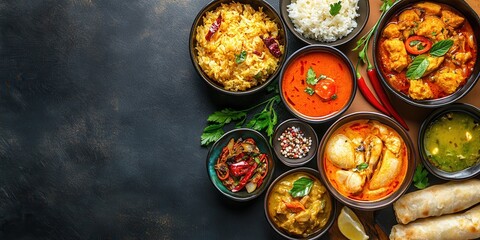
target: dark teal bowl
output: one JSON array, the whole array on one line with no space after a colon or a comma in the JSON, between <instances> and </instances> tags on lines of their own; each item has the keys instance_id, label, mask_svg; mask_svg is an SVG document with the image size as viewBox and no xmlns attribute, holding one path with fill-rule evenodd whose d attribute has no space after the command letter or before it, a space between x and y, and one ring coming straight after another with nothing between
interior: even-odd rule
<instances>
[{"instance_id":1,"label":"dark teal bowl","mask_svg":"<svg viewBox=\"0 0 480 240\"><path fill-rule=\"evenodd\" d=\"M212 145L208 153L206 162L208 175L215 188L223 195L233 200L242 202L254 199L263 193L267 188L272 179L275 165L271 148L266 138L260 132L246 128L238 128L230 131L226 133ZM218 178L214 167L219 156L223 148L227 145L231 138L237 139L242 138L244 139L251 138L255 140L257 146L261 152L267 154L268 158L268 172L263 181L261 186L257 187L255 191L248 193L245 189L238 192L232 192L224 186L219 178Z\"/></svg>"}]
</instances>

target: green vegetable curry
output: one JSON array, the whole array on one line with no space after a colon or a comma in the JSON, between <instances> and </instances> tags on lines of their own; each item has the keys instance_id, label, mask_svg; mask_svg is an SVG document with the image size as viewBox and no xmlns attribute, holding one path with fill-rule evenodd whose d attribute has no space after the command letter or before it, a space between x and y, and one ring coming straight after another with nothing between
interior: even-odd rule
<instances>
[{"instance_id":1,"label":"green vegetable curry","mask_svg":"<svg viewBox=\"0 0 480 240\"><path fill-rule=\"evenodd\" d=\"M432 123L426 130L424 140L425 149L428 159L433 165L442 170L449 172L456 172L474 166L480 162L480 129L479 122L472 115L461 112L449 112Z\"/></svg>"}]
</instances>

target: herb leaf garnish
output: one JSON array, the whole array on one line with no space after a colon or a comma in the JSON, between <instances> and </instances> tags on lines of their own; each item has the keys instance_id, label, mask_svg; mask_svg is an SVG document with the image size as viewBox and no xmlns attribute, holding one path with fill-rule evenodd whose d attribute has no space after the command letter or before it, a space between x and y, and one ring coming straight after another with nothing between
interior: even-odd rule
<instances>
[{"instance_id":1,"label":"herb leaf garnish","mask_svg":"<svg viewBox=\"0 0 480 240\"><path fill-rule=\"evenodd\" d=\"M239 64L245 61L246 59L247 52L244 50L243 50L239 53L241 54L236 55L238 54L235 54L235 61L238 65Z\"/></svg>"},{"instance_id":2,"label":"herb leaf garnish","mask_svg":"<svg viewBox=\"0 0 480 240\"><path fill-rule=\"evenodd\" d=\"M342 6L341 5L341 1L339 1L336 3L330 4L330 8L329 13L330 13L332 17L333 16L337 15L340 11Z\"/></svg>"},{"instance_id":3,"label":"herb leaf garnish","mask_svg":"<svg viewBox=\"0 0 480 240\"><path fill-rule=\"evenodd\" d=\"M362 171L368 168L369 164L364 162L365 163L362 163L356 166L355 170L358 171Z\"/></svg>"},{"instance_id":4,"label":"herb leaf garnish","mask_svg":"<svg viewBox=\"0 0 480 240\"><path fill-rule=\"evenodd\" d=\"M311 96L315 93L314 89L313 89L310 87L306 87L306 89L304 91Z\"/></svg>"},{"instance_id":5,"label":"herb leaf garnish","mask_svg":"<svg viewBox=\"0 0 480 240\"><path fill-rule=\"evenodd\" d=\"M292 197L301 197L305 196L309 194L313 185L313 181L311 178L305 177L301 177L293 183L293 187L292 188L289 192Z\"/></svg>"},{"instance_id":6,"label":"herb leaf garnish","mask_svg":"<svg viewBox=\"0 0 480 240\"><path fill-rule=\"evenodd\" d=\"M447 40L442 40L435 43L430 50L430 55L437 57L440 57L446 54L448 51L453 45L454 41L451 39L445 39Z\"/></svg>"},{"instance_id":7,"label":"herb leaf garnish","mask_svg":"<svg viewBox=\"0 0 480 240\"><path fill-rule=\"evenodd\" d=\"M312 67L310 67L307 72L307 77L306 82L311 85L315 85L318 81L320 79L317 79L316 74Z\"/></svg>"},{"instance_id":8,"label":"herb leaf garnish","mask_svg":"<svg viewBox=\"0 0 480 240\"><path fill-rule=\"evenodd\" d=\"M427 176L428 174L427 170L425 169L424 168L422 164L418 164L415 171L413 179L414 185L416 187L419 189L423 189L429 186L429 181Z\"/></svg>"},{"instance_id":9,"label":"herb leaf garnish","mask_svg":"<svg viewBox=\"0 0 480 240\"><path fill-rule=\"evenodd\" d=\"M424 55L419 55L421 56L417 56L410 65L408 69L407 68L406 77L409 79L414 79L412 80L420 79L423 75L427 69L429 65L429 62L426 56Z\"/></svg>"}]
</instances>

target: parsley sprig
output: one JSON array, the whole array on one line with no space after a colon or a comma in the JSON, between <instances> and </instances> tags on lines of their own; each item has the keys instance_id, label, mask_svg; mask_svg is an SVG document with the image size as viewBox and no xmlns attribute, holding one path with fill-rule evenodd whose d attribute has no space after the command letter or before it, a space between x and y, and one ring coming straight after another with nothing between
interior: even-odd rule
<instances>
[{"instance_id":1,"label":"parsley sprig","mask_svg":"<svg viewBox=\"0 0 480 240\"><path fill-rule=\"evenodd\" d=\"M429 186L428 173L427 171L422 164L418 164L415 171L413 179L414 185L416 187L419 189L423 189Z\"/></svg>"},{"instance_id":2,"label":"parsley sprig","mask_svg":"<svg viewBox=\"0 0 480 240\"><path fill-rule=\"evenodd\" d=\"M243 126L259 131L265 131L271 142L273 136L274 128L278 121L278 117L274 107L278 103L280 102L280 97L276 89L276 94L270 98L258 104L246 109L240 110L236 110L228 108L215 112L207 117L208 125L205 127L201 136L201 145L205 146L216 141L225 133L224 128L227 125L231 123L235 123L235 127L239 128ZM256 113L247 123L248 113L264 104L265 106L262 111Z\"/></svg>"}]
</instances>

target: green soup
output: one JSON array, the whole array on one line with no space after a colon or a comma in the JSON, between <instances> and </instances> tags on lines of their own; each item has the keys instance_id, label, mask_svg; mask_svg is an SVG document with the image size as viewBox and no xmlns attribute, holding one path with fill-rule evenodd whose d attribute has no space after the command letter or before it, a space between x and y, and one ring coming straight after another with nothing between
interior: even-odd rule
<instances>
[{"instance_id":1,"label":"green soup","mask_svg":"<svg viewBox=\"0 0 480 240\"><path fill-rule=\"evenodd\" d=\"M425 149L428 160L435 166L440 169L449 172L456 172L473 166L480 162L480 128L479 123L472 115L461 112L449 112L432 123L426 130L424 140Z\"/></svg>"}]
</instances>

